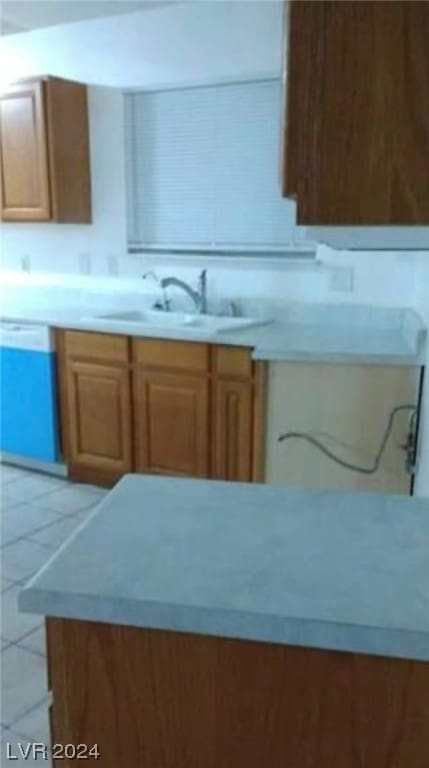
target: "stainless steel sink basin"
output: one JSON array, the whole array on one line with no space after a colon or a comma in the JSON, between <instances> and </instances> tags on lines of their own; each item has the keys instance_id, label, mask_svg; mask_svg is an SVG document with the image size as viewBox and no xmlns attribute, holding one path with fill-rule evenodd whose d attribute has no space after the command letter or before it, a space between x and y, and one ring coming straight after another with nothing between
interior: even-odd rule
<instances>
[{"instance_id":1,"label":"stainless steel sink basin","mask_svg":"<svg viewBox=\"0 0 429 768\"><path fill-rule=\"evenodd\" d=\"M201 335L209 335L266 324L271 321L258 318L227 317L204 314L192 314L177 312L167 312L160 310L130 310L108 313L81 319L105 325L126 326L139 327L143 329L165 330L167 329Z\"/></svg>"}]
</instances>

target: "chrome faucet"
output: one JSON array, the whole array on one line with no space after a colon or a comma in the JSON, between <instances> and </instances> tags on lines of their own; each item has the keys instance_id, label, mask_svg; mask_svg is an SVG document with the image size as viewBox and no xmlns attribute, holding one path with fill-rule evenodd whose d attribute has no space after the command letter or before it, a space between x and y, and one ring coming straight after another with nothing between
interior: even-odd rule
<instances>
[{"instance_id":1,"label":"chrome faucet","mask_svg":"<svg viewBox=\"0 0 429 768\"><path fill-rule=\"evenodd\" d=\"M195 290L185 282L173 276L171 276L164 278L160 281L160 285L163 290L170 286L175 286L180 288L187 293L194 303L198 313L203 314L207 313L207 271L203 269L198 278L198 288Z\"/></svg>"}]
</instances>

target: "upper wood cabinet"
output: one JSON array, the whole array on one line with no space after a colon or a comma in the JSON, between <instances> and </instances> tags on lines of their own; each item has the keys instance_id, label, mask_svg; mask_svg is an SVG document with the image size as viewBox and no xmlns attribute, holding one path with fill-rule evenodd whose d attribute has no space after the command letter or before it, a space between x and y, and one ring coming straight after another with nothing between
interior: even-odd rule
<instances>
[{"instance_id":1,"label":"upper wood cabinet","mask_svg":"<svg viewBox=\"0 0 429 768\"><path fill-rule=\"evenodd\" d=\"M87 90L85 85L56 78L45 78L15 84L0 92L1 203L1 213L3 221L48 221L76 223L91 223L91 208Z\"/></svg>"},{"instance_id":2,"label":"upper wood cabinet","mask_svg":"<svg viewBox=\"0 0 429 768\"><path fill-rule=\"evenodd\" d=\"M293 0L286 7L285 30L285 97L283 194L297 197L297 223L311 225L429 225L429 3L397 0L393 2L326 0L322 2Z\"/></svg>"}]
</instances>

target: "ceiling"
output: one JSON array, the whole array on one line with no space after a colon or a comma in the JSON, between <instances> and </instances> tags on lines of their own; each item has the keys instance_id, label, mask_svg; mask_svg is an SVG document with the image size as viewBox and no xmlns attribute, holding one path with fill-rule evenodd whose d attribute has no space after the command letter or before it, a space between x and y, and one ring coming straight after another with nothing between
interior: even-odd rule
<instances>
[{"instance_id":1,"label":"ceiling","mask_svg":"<svg viewBox=\"0 0 429 768\"><path fill-rule=\"evenodd\" d=\"M170 4L179 0L1 0L0 13L0 34L5 35L26 31L34 29L69 23L99 17L130 13L134 11L149 10Z\"/></svg>"}]
</instances>

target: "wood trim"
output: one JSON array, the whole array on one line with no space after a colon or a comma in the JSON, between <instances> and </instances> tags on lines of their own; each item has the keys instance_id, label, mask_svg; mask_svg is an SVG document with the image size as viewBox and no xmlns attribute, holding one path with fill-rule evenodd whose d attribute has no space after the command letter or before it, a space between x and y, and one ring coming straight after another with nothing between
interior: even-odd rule
<instances>
[{"instance_id":1,"label":"wood trim","mask_svg":"<svg viewBox=\"0 0 429 768\"><path fill-rule=\"evenodd\" d=\"M301 33L305 34L304 30L295 30L296 22L295 17L291 10L291 2L284 2L283 9L283 64L282 68L283 100L281 117L282 121L280 135L282 144L280 148L281 168L281 185L283 196L288 197L296 197L298 186L299 173L298 150L298 134L300 127L300 82L299 78L300 72L300 48L293 48L289 41L298 39Z\"/></svg>"},{"instance_id":2,"label":"wood trim","mask_svg":"<svg viewBox=\"0 0 429 768\"><path fill-rule=\"evenodd\" d=\"M44 622L45 626L46 640L46 654L47 662L46 666L47 684L48 691L52 691L52 658L51 649L52 643L50 635L52 626L51 619L46 617Z\"/></svg>"},{"instance_id":3,"label":"wood trim","mask_svg":"<svg viewBox=\"0 0 429 768\"><path fill-rule=\"evenodd\" d=\"M45 84L48 144L50 161L50 180L52 197L53 217L56 222L79 223L91 223L91 196L87 91L86 85L49 76Z\"/></svg>"},{"instance_id":4,"label":"wood trim","mask_svg":"<svg viewBox=\"0 0 429 768\"><path fill-rule=\"evenodd\" d=\"M250 482L252 471L252 431L253 387L251 381L245 381L227 380L219 378L214 380L212 388L212 406L211 411L212 433L212 452L211 477L218 479L232 481Z\"/></svg>"},{"instance_id":5,"label":"wood trim","mask_svg":"<svg viewBox=\"0 0 429 768\"><path fill-rule=\"evenodd\" d=\"M111 334L88 331L71 331L67 330L65 333L65 344L66 354L69 359L109 364L116 363L125 364L129 364L129 336L118 334Z\"/></svg>"},{"instance_id":6,"label":"wood trim","mask_svg":"<svg viewBox=\"0 0 429 768\"><path fill-rule=\"evenodd\" d=\"M253 424L252 447L252 482L265 482L265 460L266 438L267 384L268 365L260 361L254 364L255 376L255 380L253 400Z\"/></svg>"},{"instance_id":7,"label":"wood trim","mask_svg":"<svg viewBox=\"0 0 429 768\"><path fill-rule=\"evenodd\" d=\"M203 342L175 341L165 339L131 338L131 359L135 368L142 366L158 370L167 369L192 373L198 372L208 374L209 370L209 345Z\"/></svg>"},{"instance_id":8,"label":"wood trim","mask_svg":"<svg viewBox=\"0 0 429 768\"><path fill-rule=\"evenodd\" d=\"M253 375L253 364L251 356L251 348L247 347L238 347L227 345L215 344L211 351L211 371L213 375L219 378L234 379L251 379Z\"/></svg>"},{"instance_id":9,"label":"wood trim","mask_svg":"<svg viewBox=\"0 0 429 768\"><path fill-rule=\"evenodd\" d=\"M96 467L92 467L71 461L68 465L68 480L79 483L86 483L107 488L111 488L127 473L103 469ZM130 467L130 473L132 470Z\"/></svg>"},{"instance_id":10,"label":"wood trim","mask_svg":"<svg viewBox=\"0 0 429 768\"><path fill-rule=\"evenodd\" d=\"M67 375L66 331L59 329L55 329L56 372L57 384L59 419L60 448L63 459L67 462L71 459L69 420L69 403L68 398Z\"/></svg>"},{"instance_id":11,"label":"wood trim","mask_svg":"<svg viewBox=\"0 0 429 768\"><path fill-rule=\"evenodd\" d=\"M51 670L50 683L50 689L52 693L53 701L50 720L51 740L52 744L56 743L65 744L73 743L71 736L70 720L67 710L67 704L64 710L64 705L69 697L70 690L65 667L63 653L65 649L61 646L63 642L64 620L55 618L47 617L46 621L47 627L47 636L49 640L47 648L47 660L48 666ZM61 761L66 767L70 765L68 760Z\"/></svg>"}]
</instances>

